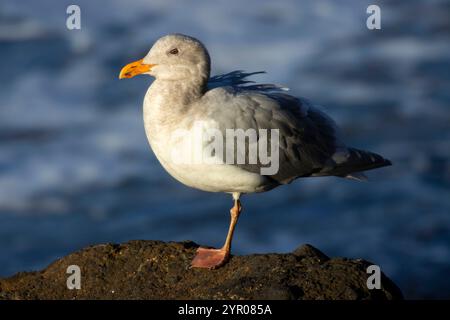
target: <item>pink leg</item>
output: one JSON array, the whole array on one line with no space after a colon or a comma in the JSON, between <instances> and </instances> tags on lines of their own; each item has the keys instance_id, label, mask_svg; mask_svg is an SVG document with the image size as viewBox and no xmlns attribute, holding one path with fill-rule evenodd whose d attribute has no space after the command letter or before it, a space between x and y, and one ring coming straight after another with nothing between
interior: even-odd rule
<instances>
[{"instance_id":1,"label":"pink leg","mask_svg":"<svg viewBox=\"0 0 450 320\"><path fill-rule=\"evenodd\" d=\"M242 209L241 205L239 200L237 198L233 207L230 211L231 216L231 220L229 229L227 237L224 246L220 249L213 249L198 247L196 255L191 263L191 267L201 268L214 269L219 267L225 264L228 260L230 256L231 244L234 231L239 215Z\"/></svg>"}]
</instances>

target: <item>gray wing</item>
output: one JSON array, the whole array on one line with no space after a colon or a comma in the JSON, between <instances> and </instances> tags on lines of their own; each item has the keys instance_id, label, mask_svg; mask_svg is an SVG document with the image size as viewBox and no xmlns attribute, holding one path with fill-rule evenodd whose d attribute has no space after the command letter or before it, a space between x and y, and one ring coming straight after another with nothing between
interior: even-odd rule
<instances>
[{"instance_id":1,"label":"gray wing","mask_svg":"<svg viewBox=\"0 0 450 320\"><path fill-rule=\"evenodd\" d=\"M299 176L309 176L321 171L327 162L336 151L336 142L334 125L328 117L305 101L283 93L263 93L256 91L235 90L231 87L223 87L211 90L204 96L208 100L208 118L213 119L219 123L220 129L225 135L225 129L241 129L246 130L252 128L259 133L261 129L278 129L279 135L279 169L277 173L270 177L280 184L288 183ZM255 164L235 164L246 170L259 174L263 165L259 161Z\"/></svg>"},{"instance_id":2,"label":"gray wing","mask_svg":"<svg viewBox=\"0 0 450 320\"><path fill-rule=\"evenodd\" d=\"M207 106L208 118L214 120L219 123L220 129L225 135L225 129L246 129L254 128L258 133L260 129L278 129L279 135L279 171L270 177L280 184L286 184L299 177L335 175L344 177L356 172L386 165L388 161L375 154L355 149L345 147L337 138L336 127L333 121L324 113L306 99L294 97L283 92L286 89L275 85L245 85L245 77L251 74L238 73L239 77L227 80L235 85L211 89L203 97L202 105ZM255 164L235 164L245 170L256 173L260 173L263 166L259 161ZM354 178L359 175L350 175Z\"/></svg>"}]
</instances>

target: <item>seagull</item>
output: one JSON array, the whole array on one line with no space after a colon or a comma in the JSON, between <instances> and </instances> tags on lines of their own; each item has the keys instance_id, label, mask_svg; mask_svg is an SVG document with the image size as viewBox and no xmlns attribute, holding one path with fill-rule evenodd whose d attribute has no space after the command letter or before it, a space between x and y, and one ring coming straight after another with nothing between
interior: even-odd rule
<instances>
[{"instance_id":1,"label":"seagull","mask_svg":"<svg viewBox=\"0 0 450 320\"><path fill-rule=\"evenodd\" d=\"M121 69L119 79L130 78L140 74L150 75L155 78L145 94L143 105L143 114L145 130L149 143L159 162L170 175L187 186L209 192L224 192L232 195L235 205L230 209L231 219L227 236L223 248L199 247L190 267L213 269L220 267L229 260L234 230L242 209L240 198L242 194L265 192L282 185L288 184L297 178L331 176L361 180L366 180L363 171L391 165L390 161L377 154L346 146L341 140L335 122L317 106L303 98L295 97L286 93L286 88L272 84L256 84L247 78L260 72L247 73L243 71L234 71L226 74L210 77L211 60L207 49L198 39L182 34L169 34L158 39L144 58L128 64ZM251 157L250 151L256 151L278 156L272 158L275 170L268 170L267 157ZM244 147L239 150L237 135L227 135L232 131L250 133L244 137ZM212 142L221 140L226 144L225 150L220 148L220 143L214 144L215 148L211 147ZM239 154L244 157L236 161ZM230 155L232 161L223 155Z\"/></svg>"}]
</instances>

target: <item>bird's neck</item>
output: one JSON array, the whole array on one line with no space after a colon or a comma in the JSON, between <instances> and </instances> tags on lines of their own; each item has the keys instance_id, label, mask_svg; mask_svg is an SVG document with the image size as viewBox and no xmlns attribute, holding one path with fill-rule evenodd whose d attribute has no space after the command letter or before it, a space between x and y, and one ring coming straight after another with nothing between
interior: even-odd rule
<instances>
[{"instance_id":1,"label":"bird's neck","mask_svg":"<svg viewBox=\"0 0 450 320\"><path fill-rule=\"evenodd\" d=\"M194 102L202 97L206 89L206 81L200 79L196 80L190 79L190 81L182 80L162 80L156 79L149 88L146 94L145 99L146 104L153 109L157 109L161 108L166 109L172 109L172 111L181 111L186 108Z\"/></svg>"},{"instance_id":2,"label":"bird's neck","mask_svg":"<svg viewBox=\"0 0 450 320\"><path fill-rule=\"evenodd\" d=\"M206 89L206 81L202 80L195 81L191 79L190 81L182 80L164 80L156 79L149 88L145 96L144 103L144 119L146 126L150 126L154 130L158 128L163 129L169 127L174 127L186 113L188 113L193 103L202 97Z\"/></svg>"}]
</instances>

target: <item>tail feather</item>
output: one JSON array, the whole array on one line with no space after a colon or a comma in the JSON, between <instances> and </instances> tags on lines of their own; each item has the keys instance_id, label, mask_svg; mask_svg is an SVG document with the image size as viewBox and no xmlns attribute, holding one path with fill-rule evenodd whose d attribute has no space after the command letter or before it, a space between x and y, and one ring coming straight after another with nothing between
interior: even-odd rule
<instances>
[{"instance_id":1,"label":"tail feather","mask_svg":"<svg viewBox=\"0 0 450 320\"><path fill-rule=\"evenodd\" d=\"M350 179L351 179L359 181L368 181L368 178L364 173L360 172L355 172L346 175L345 178Z\"/></svg>"},{"instance_id":2,"label":"tail feather","mask_svg":"<svg viewBox=\"0 0 450 320\"><path fill-rule=\"evenodd\" d=\"M330 163L320 172L326 175L332 175L341 177L352 178L358 180L368 180L361 172L391 165L392 162L375 153L354 148L346 148L338 151L334 154L330 160Z\"/></svg>"}]
</instances>

